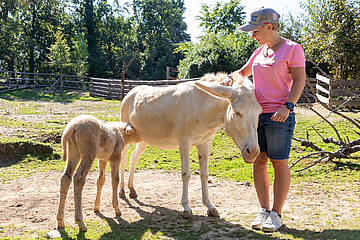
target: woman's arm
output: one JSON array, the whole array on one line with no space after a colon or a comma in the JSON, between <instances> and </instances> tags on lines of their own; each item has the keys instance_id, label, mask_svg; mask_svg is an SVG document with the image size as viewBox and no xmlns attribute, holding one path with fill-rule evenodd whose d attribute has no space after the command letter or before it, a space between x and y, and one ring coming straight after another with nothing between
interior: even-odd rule
<instances>
[{"instance_id":1,"label":"woman's arm","mask_svg":"<svg viewBox=\"0 0 360 240\"><path fill-rule=\"evenodd\" d=\"M294 81L288 97L288 100L286 101L296 104L299 99L300 98L305 85L306 80L305 82L306 77L305 68L303 67L290 67L289 69L292 76L293 80Z\"/></svg>"},{"instance_id":2,"label":"woman's arm","mask_svg":"<svg viewBox=\"0 0 360 240\"><path fill-rule=\"evenodd\" d=\"M305 71L305 67L290 67L289 69L292 76L293 80L294 81L289 94L287 102L291 102L295 105L299 99L302 93L303 89L305 85L305 79L306 75ZM287 107L287 106L284 105L270 118L274 121L284 122L288 118L290 111Z\"/></svg>"}]
</instances>

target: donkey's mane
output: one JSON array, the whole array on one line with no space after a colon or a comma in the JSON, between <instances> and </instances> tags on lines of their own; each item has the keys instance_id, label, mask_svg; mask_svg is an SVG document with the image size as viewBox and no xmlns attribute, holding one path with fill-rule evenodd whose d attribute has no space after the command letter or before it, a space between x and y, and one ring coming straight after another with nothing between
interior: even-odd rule
<instances>
[{"instance_id":1,"label":"donkey's mane","mask_svg":"<svg viewBox=\"0 0 360 240\"><path fill-rule=\"evenodd\" d=\"M216 73L208 73L203 76L200 80L203 81L220 83L221 82L225 79L228 74L224 72L220 72ZM245 77L240 76L240 74L235 74L235 75L233 78L233 86L236 87L241 87L245 85L246 85L248 84L246 83L251 81Z\"/></svg>"}]
</instances>

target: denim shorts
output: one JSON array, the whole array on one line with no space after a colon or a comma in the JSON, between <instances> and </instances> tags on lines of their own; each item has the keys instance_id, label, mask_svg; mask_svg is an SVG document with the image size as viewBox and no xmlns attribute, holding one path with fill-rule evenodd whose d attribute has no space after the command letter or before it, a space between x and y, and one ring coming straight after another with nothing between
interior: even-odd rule
<instances>
[{"instance_id":1,"label":"denim shorts","mask_svg":"<svg viewBox=\"0 0 360 240\"><path fill-rule=\"evenodd\" d=\"M274 113L263 113L259 115L258 134L258 139L260 150L260 152L265 152L270 159L278 160L287 159L289 158L292 137L295 126L295 113L290 113L288 117L285 122L277 122L270 119Z\"/></svg>"}]
</instances>

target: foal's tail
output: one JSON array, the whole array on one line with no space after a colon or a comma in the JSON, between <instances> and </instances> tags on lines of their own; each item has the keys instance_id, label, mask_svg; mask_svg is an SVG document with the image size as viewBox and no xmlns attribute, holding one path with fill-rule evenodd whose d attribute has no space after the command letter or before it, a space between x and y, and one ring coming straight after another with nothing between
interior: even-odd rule
<instances>
[{"instance_id":1,"label":"foal's tail","mask_svg":"<svg viewBox=\"0 0 360 240\"><path fill-rule=\"evenodd\" d=\"M65 129L61 138L61 143L63 151L63 161L66 161L67 159L67 153L68 143L71 136L74 132L74 128L69 125L65 128Z\"/></svg>"}]
</instances>

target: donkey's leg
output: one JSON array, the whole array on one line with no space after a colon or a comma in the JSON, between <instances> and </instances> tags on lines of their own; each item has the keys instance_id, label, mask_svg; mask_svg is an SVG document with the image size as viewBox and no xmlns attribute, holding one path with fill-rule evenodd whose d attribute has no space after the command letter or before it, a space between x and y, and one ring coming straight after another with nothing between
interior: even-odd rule
<instances>
[{"instance_id":1,"label":"donkey's leg","mask_svg":"<svg viewBox=\"0 0 360 240\"><path fill-rule=\"evenodd\" d=\"M82 191L85 183L86 177L89 172L94 160L96 155L95 152L95 148L93 153L90 151L82 154L82 160L79 167L76 172L73 179L74 189L74 194L75 216L75 221L78 225L80 231L87 231L87 229L86 225L83 220L82 207Z\"/></svg>"},{"instance_id":2,"label":"donkey's leg","mask_svg":"<svg viewBox=\"0 0 360 240\"><path fill-rule=\"evenodd\" d=\"M100 205L101 199L101 195L102 189L104 185L106 179L106 175L105 170L106 170L107 162L106 160L100 160L99 158L98 163L98 168L99 166L98 174L97 187L97 191L96 198L94 204L94 210L95 212L99 212Z\"/></svg>"},{"instance_id":3,"label":"donkey's leg","mask_svg":"<svg viewBox=\"0 0 360 240\"><path fill-rule=\"evenodd\" d=\"M129 193L130 198L135 198L138 196L133 186L133 180L134 176L135 168L142 153L145 151L147 144L143 142L138 142L135 149L131 155L130 160L130 169L129 176L128 187L130 191L130 195Z\"/></svg>"},{"instance_id":4,"label":"donkey's leg","mask_svg":"<svg viewBox=\"0 0 360 240\"><path fill-rule=\"evenodd\" d=\"M216 217L220 217L216 209L212 204L210 201L208 191L208 163L209 151L211 143L211 140L210 143L207 143L200 145L197 146L198 152L199 164L200 170L200 174L202 190L202 200L203 204L207 206L208 210L208 216Z\"/></svg>"},{"instance_id":5,"label":"donkey's leg","mask_svg":"<svg viewBox=\"0 0 360 240\"><path fill-rule=\"evenodd\" d=\"M182 195L182 199L181 201L184 209L183 213L183 217L186 218L190 218L192 215L192 211L190 207L189 208L188 191L188 186L190 179L191 175L190 170L190 144L187 138L184 138L179 140L179 149L181 161L181 166L182 170L181 175L182 173L183 188Z\"/></svg>"},{"instance_id":6,"label":"donkey's leg","mask_svg":"<svg viewBox=\"0 0 360 240\"><path fill-rule=\"evenodd\" d=\"M124 199L126 198L125 193L124 187L125 183L125 169L128 158L127 156L128 156L129 145L126 145L123 150L122 152L122 156L120 164L121 166L121 175L120 188L119 197Z\"/></svg>"},{"instance_id":7,"label":"donkey's leg","mask_svg":"<svg viewBox=\"0 0 360 240\"><path fill-rule=\"evenodd\" d=\"M68 144L67 162L66 167L60 181L60 198L57 216L57 227L60 231L61 230L65 228L64 217L64 211L66 198L72 179L76 166L77 166L80 159L80 154L77 149L73 142L72 144Z\"/></svg>"},{"instance_id":8,"label":"donkey's leg","mask_svg":"<svg viewBox=\"0 0 360 240\"><path fill-rule=\"evenodd\" d=\"M121 214L121 210L120 212L119 205L117 191L119 183L119 167L121 160L121 154L117 154L113 156L110 161L111 171L112 191L112 203L116 216L120 216Z\"/></svg>"}]
</instances>

